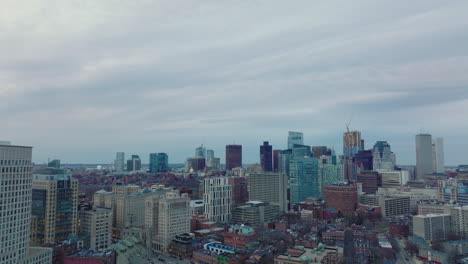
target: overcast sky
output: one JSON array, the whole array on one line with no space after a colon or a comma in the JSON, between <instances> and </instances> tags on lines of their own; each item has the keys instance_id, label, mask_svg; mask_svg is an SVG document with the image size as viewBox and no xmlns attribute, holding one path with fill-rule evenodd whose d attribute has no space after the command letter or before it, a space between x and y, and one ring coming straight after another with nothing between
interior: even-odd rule
<instances>
[{"instance_id":1,"label":"overcast sky","mask_svg":"<svg viewBox=\"0 0 468 264\"><path fill-rule=\"evenodd\" d=\"M193 0L141 1L93 0L67 1L31 0L27 1L3 0L0 14L0 140L9 140L16 144L34 146L34 161L40 163L50 158L58 158L67 163L111 163L117 151L140 155L146 163L150 152L167 152L171 163L183 162L186 157L194 155L194 148L203 143L224 160L225 145L235 142L244 146L244 163L259 162L259 145L266 139L276 148L286 148L287 130L304 131L306 144L331 146L342 153L342 134L351 119L351 129L361 131L368 148L378 140L388 140L400 164L415 164L414 136L421 131L445 138L446 165L468 164L468 1L402 1L287 1L257 0L245 1Z\"/></svg>"}]
</instances>

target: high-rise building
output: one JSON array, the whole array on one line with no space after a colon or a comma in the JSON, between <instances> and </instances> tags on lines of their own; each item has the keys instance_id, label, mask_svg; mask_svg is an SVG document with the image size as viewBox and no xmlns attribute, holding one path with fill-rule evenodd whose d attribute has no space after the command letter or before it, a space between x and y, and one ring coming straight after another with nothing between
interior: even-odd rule
<instances>
[{"instance_id":1,"label":"high-rise building","mask_svg":"<svg viewBox=\"0 0 468 264\"><path fill-rule=\"evenodd\" d=\"M273 163L272 156L273 158L272 147L267 140L260 146L260 160L262 168L265 171L272 171L273 169Z\"/></svg>"},{"instance_id":2,"label":"high-rise building","mask_svg":"<svg viewBox=\"0 0 468 264\"><path fill-rule=\"evenodd\" d=\"M443 138L439 137L434 139L433 140L432 148L433 152L433 171L437 173L443 173L445 172L444 155L444 149Z\"/></svg>"},{"instance_id":3,"label":"high-rise building","mask_svg":"<svg viewBox=\"0 0 468 264\"><path fill-rule=\"evenodd\" d=\"M78 214L79 220L78 233L82 236L88 237L85 241L85 247L95 251L106 250L112 243L112 209L104 208L97 207L92 209L81 209Z\"/></svg>"},{"instance_id":4,"label":"high-rise building","mask_svg":"<svg viewBox=\"0 0 468 264\"><path fill-rule=\"evenodd\" d=\"M423 180L425 175L433 173L433 163L432 140L432 136L429 134L419 134L415 136L416 144L416 180Z\"/></svg>"},{"instance_id":5,"label":"high-rise building","mask_svg":"<svg viewBox=\"0 0 468 264\"><path fill-rule=\"evenodd\" d=\"M205 216L212 221L217 222L227 222L231 219L232 197L232 187L229 183L229 177L213 177L209 178L204 178L204 194L203 199L205 207Z\"/></svg>"},{"instance_id":6,"label":"high-rise building","mask_svg":"<svg viewBox=\"0 0 468 264\"><path fill-rule=\"evenodd\" d=\"M148 234L148 239L153 250L163 251L169 248L170 242L178 235L190 232L190 199L186 193L182 194L178 191L171 191L164 194L150 196L146 200L146 209L145 224Z\"/></svg>"},{"instance_id":7,"label":"high-rise building","mask_svg":"<svg viewBox=\"0 0 468 264\"><path fill-rule=\"evenodd\" d=\"M351 158L353 159L353 163L362 171L372 171L373 169L373 154L372 150L360 150Z\"/></svg>"},{"instance_id":8,"label":"high-rise building","mask_svg":"<svg viewBox=\"0 0 468 264\"><path fill-rule=\"evenodd\" d=\"M373 148L373 169L377 171L391 171L395 169L396 165L396 159L395 155L391 150L391 148L387 141L377 141Z\"/></svg>"},{"instance_id":9,"label":"high-rise building","mask_svg":"<svg viewBox=\"0 0 468 264\"><path fill-rule=\"evenodd\" d=\"M289 176L290 170L290 160L292 157L292 149L288 149L286 150L281 150L280 153L279 160L279 164L278 171L281 173L283 173Z\"/></svg>"},{"instance_id":10,"label":"high-rise building","mask_svg":"<svg viewBox=\"0 0 468 264\"><path fill-rule=\"evenodd\" d=\"M117 152L116 155L116 159L114 161L114 167L116 172L120 173L124 171L125 169L125 163L124 165L125 159L125 153L123 152Z\"/></svg>"},{"instance_id":11,"label":"high-rise building","mask_svg":"<svg viewBox=\"0 0 468 264\"><path fill-rule=\"evenodd\" d=\"M337 184L344 181L344 178L343 165L339 164L332 164L328 163L326 164L320 164L319 167L319 172L320 192L320 196L323 197L324 191L324 186Z\"/></svg>"},{"instance_id":12,"label":"high-rise building","mask_svg":"<svg viewBox=\"0 0 468 264\"><path fill-rule=\"evenodd\" d=\"M210 158L206 160L208 161L207 162L206 166L210 168L211 170L215 171L219 171L220 169L220 158Z\"/></svg>"},{"instance_id":13,"label":"high-rise building","mask_svg":"<svg viewBox=\"0 0 468 264\"><path fill-rule=\"evenodd\" d=\"M280 164L279 166L280 160L281 150L273 150L273 171L278 172L276 171L280 171L279 170Z\"/></svg>"},{"instance_id":14,"label":"high-rise building","mask_svg":"<svg viewBox=\"0 0 468 264\"><path fill-rule=\"evenodd\" d=\"M289 170L290 200L291 204L298 204L308 198L313 197L317 198L320 196L319 179L319 167L317 158L313 157L309 146L299 145L295 145L292 150L292 157L290 160Z\"/></svg>"},{"instance_id":15,"label":"high-rise building","mask_svg":"<svg viewBox=\"0 0 468 264\"><path fill-rule=\"evenodd\" d=\"M33 176L32 187L32 226L33 228L31 238L32 243L39 245L61 243L66 240L72 235L76 235L78 218L77 214L78 204L78 181L71 176L60 169L47 168L36 172Z\"/></svg>"},{"instance_id":16,"label":"high-rise building","mask_svg":"<svg viewBox=\"0 0 468 264\"><path fill-rule=\"evenodd\" d=\"M322 156L331 156L331 149L330 149L325 146L313 146L312 149L312 151L314 155L314 157L319 158Z\"/></svg>"},{"instance_id":17,"label":"high-rise building","mask_svg":"<svg viewBox=\"0 0 468 264\"><path fill-rule=\"evenodd\" d=\"M280 212L285 212L288 208L287 194L288 184L288 179L287 175L283 173L261 172L257 172L248 175L249 197L250 201L257 201L266 202L272 205L278 205Z\"/></svg>"},{"instance_id":18,"label":"high-rise building","mask_svg":"<svg viewBox=\"0 0 468 264\"><path fill-rule=\"evenodd\" d=\"M303 133L301 132L297 132L289 131L288 134L288 149L292 149L296 143L298 145L302 145L304 144Z\"/></svg>"},{"instance_id":19,"label":"high-rise building","mask_svg":"<svg viewBox=\"0 0 468 264\"><path fill-rule=\"evenodd\" d=\"M362 150L361 132L357 131L348 131L343 133L343 153L344 159L348 159L354 156L360 150Z\"/></svg>"},{"instance_id":20,"label":"high-rise building","mask_svg":"<svg viewBox=\"0 0 468 264\"><path fill-rule=\"evenodd\" d=\"M231 170L234 168L238 167L242 167L242 145L227 145L226 148L226 170Z\"/></svg>"},{"instance_id":21,"label":"high-rise building","mask_svg":"<svg viewBox=\"0 0 468 264\"><path fill-rule=\"evenodd\" d=\"M214 154L214 150L210 149L209 149L205 152L207 153L206 157L207 159L211 159L215 158Z\"/></svg>"},{"instance_id":22,"label":"high-rise building","mask_svg":"<svg viewBox=\"0 0 468 264\"><path fill-rule=\"evenodd\" d=\"M451 218L451 225L452 229L455 233L463 238L468 238L468 206L451 206L449 207Z\"/></svg>"},{"instance_id":23,"label":"high-rise building","mask_svg":"<svg viewBox=\"0 0 468 264\"><path fill-rule=\"evenodd\" d=\"M166 172L169 170L168 161L168 157L167 153L151 153L150 156L150 161L149 168L150 173L155 173Z\"/></svg>"},{"instance_id":24,"label":"high-rise building","mask_svg":"<svg viewBox=\"0 0 468 264\"><path fill-rule=\"evenodd\" d=\"M201 157L206 158L207 154L206 149L202 144L201 146L196 148L195 151L195 156L193 157Z\"/></svg>"},{"instance_id":25,"label":"high-rise building","mask_svg":"<svg viewBox=\"0 0 468 264\"><path fill-rule=\"evenodd\" d=\"M229 180L229 184L231 185L232 189L232 205L233 207L245 204L248 200L249 198L248 183L246 178L242 177L230 177Z\"/></svg>"},{"instance_id":26,"label":"high-rise building","mask_svg":"<svg viewBox=\"0 0 468 264\"><path fill-rule=\"evenodd\" d=\"M451 232L451 216L448 214L429 214L425 215L419 215L413 216L413 223L414 235L421 237L426 240L431 241L436 239L445 240L449 232Z\"/></svg>"},{"instance_id":27,"label":"high-rise building","mask_svg":"<svg viewBox=\"0 0 468 264\"><path fill-rule=\"evenodd\" d=\"M185 171L188 172L194 171L195 172L202 171L204 170L206 166L206 162L205 158L201 157L194 157L192 158L187 158L185 165Z\"/></svg>"},{"instance_id":28,"label":"high-rise building","mask_svg":"<svg viewBox=\"0 0 468 264\"><path fill-rule=\"evenodd\" d=\"M348 216L352 215L356 208L358 203L358 191L356 185L348 184L337 184L333 185L329 185L324 187L324 199L327 206L335 209L343 215Z\"/></svg>"},{"instance_id":29,"label":"high-rise building","mask_svg":"<svg viewBox=\"0 0 468 264\"><path fill-rule=\"evenodd\" d=\"M357 181L358 183L362 183L362 190L364 193L375 194L380 186L381 188L382 186L382 179L381 175L377 172L371 171L367 171L365 172L361 172L361 173L357 175Z\"/></svg>"},{"instance_id":30,"label":"high-rise building","mask_svg":"<svg viewBox=\"0 0 468 264\"><path fill-rule=\"evenodd\" d=\"M263 202L257 201L250 201L245 204L246 205L235 207L232 212L232 222L239 224L244 224L246 223L254 225L274 222L278 221L279 215L279 210L278 206Z\"/></svg>"},{"instance_id":31,"label":"high-rise building","mask_svg":"<svg viewBox=\"0 0 468 264\"><path fill-rule=\"evenodd\" d=\"M137 171L141 170L141 160L138 155L132 155L131 159L127 160L127 171L133 172L131 171Z\"/></svg>"},{"instance_id":32,"label":"high-rise building","mask_svg":"<svg viewBox=\"0 0 468 264\"><path fill-rule=\"evenodd\" d=\"M15 146L8 142L0 142L0 191L2 195L0 197L0 212L2 223L0 226L0 262L6 264L28 263L41 264L45 264L52 263L52 250L49 248L43 248L29 247L30 239L31 215L32 179L32 147Z\"/></svg>"}]
</instances>

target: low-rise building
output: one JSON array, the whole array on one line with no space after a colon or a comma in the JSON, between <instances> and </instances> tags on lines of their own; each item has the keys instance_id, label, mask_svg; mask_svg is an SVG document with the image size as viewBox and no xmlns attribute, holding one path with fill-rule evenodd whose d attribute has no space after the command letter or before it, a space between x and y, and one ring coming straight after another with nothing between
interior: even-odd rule
<instances>
[{"instance_id":1,"label":"low-rise building","mask_svg":"<svg viewBox=\"0 0 468 264\"><path fill-rule=\"evenodd\" d=\"M316 249L301 247L303 246L297 246L293 248L288 249L287 254L280 254L274 258L274 264L300 264L317 263L338 264L342 259L342 255L337 248L331 247L327 247L320 243Z\"/></svg>"},{"instance_id":2,"label":"low-rise building","mask_svg":"<svg viewBox=\"0 0 468 264\"><path fill-rule=\"evenodd\" d=\"M232 222L237 223L241 223L252 224L252 225L264 223L274 222L278 220L279 216L279 207L275 205L271 205L271 204L258 201L249 201L244 205L236 207L232 212Z\"/></svg>"}]
</instances>

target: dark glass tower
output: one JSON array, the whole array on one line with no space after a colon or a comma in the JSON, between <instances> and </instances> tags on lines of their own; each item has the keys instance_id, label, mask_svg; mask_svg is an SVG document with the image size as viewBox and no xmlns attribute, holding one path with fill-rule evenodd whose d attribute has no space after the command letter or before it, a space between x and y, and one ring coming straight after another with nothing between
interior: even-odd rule
<instances>
[{"instance_id":1,"label":"dark glass tower","mask_svg":"<svg viewBox=\"0 0 468 264\"><path fill-rule=\"evenodd\" d=\"M260 146L260 160L262 168L265 171L272 171L273 169L273 154L272 147L267 140L262 143L264 144Z\"/></svg>"},{"instance_id":2,"label":"dark glass tower","mask_svg":"<svg viewBox=\"0 0 468 264\"><path fill-rule=\"evenodd\" d=\"M242 145L227 145L226 148L226 170L230 170L236 167L242 167Z\"/></svg>"}]
</instances>

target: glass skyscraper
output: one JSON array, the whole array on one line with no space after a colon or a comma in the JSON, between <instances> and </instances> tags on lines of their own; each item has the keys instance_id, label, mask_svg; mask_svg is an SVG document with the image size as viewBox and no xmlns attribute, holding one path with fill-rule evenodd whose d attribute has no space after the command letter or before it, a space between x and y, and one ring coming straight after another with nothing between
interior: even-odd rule
<instances>
[{"instance_id":1,"label":"glass skyscraper","mask_svg":"<svg viewBox=\"0 0 468 264\"><path fill-rule=\"evenodd\" d=\"M168 155L165 153L151 153L150 156L150 163L149 165L150 173L152 173L166 172L169 170L168 163Z\"/></svg>"},{"instance_id":2,"label":"glass skyscraper","mask_svg":"<svg viewBox=\"0 0 468 264\"><path fill-rule=\"evenodd\" d=\"M292 149L292 153L289 164L290 199L292 204L297 204L305 200L310 197L320 197L319 178L319 166L318 159L312 156L311 149L309 146L297 145Z\"/></svg>"}]
</instances>

